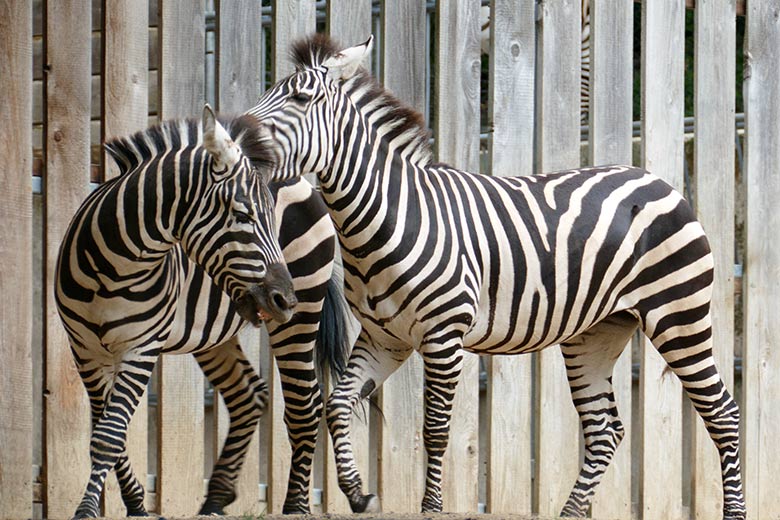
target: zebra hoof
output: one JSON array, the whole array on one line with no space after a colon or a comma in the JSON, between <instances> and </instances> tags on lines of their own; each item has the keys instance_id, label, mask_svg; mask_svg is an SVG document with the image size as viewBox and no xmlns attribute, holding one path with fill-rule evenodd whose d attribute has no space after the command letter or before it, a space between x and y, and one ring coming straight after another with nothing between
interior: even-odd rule
<instances>
[{"instance_id":1,"label":"zebra hoof","mask_svg":"<svg viewBox=\"0 0 780 520\"><path fill-rule=\"evenodd\" d=\"M219 505L213 503L205 502L201 508L197 516L224 516L225 514L223 507Z\"/></svg>"},{"instance_id":2,"label":"zebra hoof","mask_svg":"<svg viewBox=\"0 0 780 520\"><path fill-rule=\"evenodd\" d=\"M381 512L381 505L377 496L373 494L360 495L355 501L350 501L351 508L353 513L377 513Z\"/></svg>"}]
</instances>

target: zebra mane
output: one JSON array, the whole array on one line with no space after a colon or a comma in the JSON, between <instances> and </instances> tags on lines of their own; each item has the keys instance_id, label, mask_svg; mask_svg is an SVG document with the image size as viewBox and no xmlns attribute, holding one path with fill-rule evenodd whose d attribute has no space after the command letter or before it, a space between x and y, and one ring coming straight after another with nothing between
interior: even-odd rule
<instances>
[{"instance_id":1,"label":"zebra mane","mask_svg":"<svg viewBox=\"0 0 780 520\"><path fill-rule=\"evenodd\" d=\"M123 175L134 170L141 164L164 152L172 150L179 150L202 145L202 133L200 129L200 120L189 119L168 120L131 135L111 139L105 143L104 147L114 160ZM272 168L274 164L272 149L262 135L258 123L252 116L241 115L236 117L219 118L220 122L234 141L254 166L260 169Z\"/></svg>"},{"instance_id":2,"label":"zebra mane","mask_svg":"<svg viewBox=\"0 0 780 520\"><path fill-rule=\"evenodd\" d=\"M381 124L392 127L392 133L397 136L406 136L407 140L404 147L418 165L425 166L431 163L432 153L430 145L430 133L422 114L397 98L364 68L360 68L353 78L347 80L349 93L355 103L373 113L373 117L383 120ZM343 47L337 42L324 34L316 33L308 37L298 40L293 44L291 53L293 61L298 71L320 66L326 59L337 54Z\"/></svg>"}]
</instances>

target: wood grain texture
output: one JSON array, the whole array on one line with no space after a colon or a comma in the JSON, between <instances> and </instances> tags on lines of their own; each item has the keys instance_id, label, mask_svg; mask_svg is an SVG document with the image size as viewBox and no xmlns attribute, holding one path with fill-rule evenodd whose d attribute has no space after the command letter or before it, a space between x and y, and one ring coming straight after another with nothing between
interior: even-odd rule
<instances>
[{"instance_id":1,"label":"wood grain texture","mask_svg":"<svg viewBox=\"0 0 780 520\"><path fill-rule=\"evenodd\" d=\"M130 0L107 1L103 0L102 58L103 70L101 75L102 85L102 117L101 138L104 142L110 137L127 135L147 127L148 105L148 70L149 66L148 49L148 11L142 3ZM117 175L119 171L113 160L103 152L104 178L108 179Z\"/></svg>"},{"instance_id":2,"label":"wood grain texture","mask_svg":"<svg viewBox=\"0 0 780 520\"><path fill-rule=\"evenodd\" d=\"M780 509L780 496L777 492L777 472L780 467L780 453L777 448L780 408L774 404L780 402L780 320L776 319L780 297L780 249L777 244L780 215L777 210L777 202L780 198L780 177L777 170L780 158L780 69L777 65L780 61L780 10L774 0L749 0L748 5L745 47L746 60L744 93L747 141L746 152L746 242L744 292L745 296L743 402L742 406L744 467L747 505L750 517L755 519L776 517Z\"/></svg>"},{"instance_id":3,"label":"wood grain texture","mask_svg":"<svg viewBox=\"0 0 780 520\"><path fill-rule=\"evenodd\" d=\"M88 193L90 140L90 38L92 6L90 0L75 0L71 2L46 2L45 44L46 67L45 96L47 109L45 135L44 228L44 320L45 362L44 413L44 466L45 499L44 516L50 518L70 518L83 495L90 469L89 447L90 427L90 412L86 392L74 364L65 332L56 309L53 290L56 260L60 243L70 219Z\"/></svg>"},{"instance_id":4,"label":"wood grain texture","mask_svg":"<svg viewBox=\"0 0 780 520\"><path fill-rule=\"evenodd\" d=\"M385 418L377 427L379 461L377 470L378 490L384 511L403 512L419 512L424 488L426 456L423 441L423 368L422 357L413 353L409 360L380 386L378 402ZM425 1L421 0L383 0L382 5L381 76L385 87L414 109L423 112L425 107L426 27Z\"/></svg>"},{"instance_id":5,"label":"wood grain texture","mask_svg":"<svg viewBox=\"0 0 780 520\"><path fill-rule=\"evenodd\" d=\"M591 59L589 164L593 165L610 164L631 164L632 156L633 35L633 0L590 0L591 27L590 31ZM630 518L632 511L631 433L632 417L632 401L631 344L629 343L617 362L613 372L613 386L618 408L626 433L614 458L596 492L591 510L593 518Z\"/></svg>"},{"instance_id":6,"label":"wood grain texture","mask_svg":"<svg viewBox=\"0 0 780 520\"><path fill-rule=\"evenodd\" d=\"M316 30L316 7L315 0L276 0L274 6L272 31L274 44L272 65L274 81L278 81L294 72L294 67L289 57L291 44L299 38L307 36Z\"/></svg>"},{"instance_id":7,"label":"wood grain texture","mask_svg":"<svg viewBox=\"0 0 780 520\"><path fill-rule=\"evenodd\" d=\"M30 471L33 460L33 372L32 347L33 308L32 227L33 212L29 177L32 166L32 10L29 2L0 2L0 10L5 14L0 20L0 88L6 98L0 107L0 127L14 130L5 132L0 142L0 156L5 164L0 169L0 180L4 188L0 197L0 236L4 237L0 250L0 265L6 267L0 271L0 292L7 300L0 310L0 358L6 368L0 378L0 419L0 475L0 517L12 520L32 517L32 483Z\"/></svg>"},{"instance_id":8,"label":"wood grain texture","mask_svg":"<svg viewBox=\"0 0 780 520\"><path fill-rule=\"evenodd\" d=\"M200 117L205 100L205 0L160 0L160 33L159 112L161 120L184 117Z\"/></svg>"},{"instance_id":9,"label":"wood grain texture","mask_svg":"<svg viewBox=\"0 0 780 520\"><path fill-rule=\"evenodd\" d=\"M529 175L533 173L534 122L535 34L535 2L531 0L493 0L491 6L489 118L493 129L489 137L490 174L499 176ZM488 438L486 504L489 513L515 513L528 514L532 512L532 416L533 412L532 391L533 382L532 375L533 356L494 356L487 363L489 378L486 403L489 408L487 427Z\"/></svg>"},{"instance_id":10,"label":"wood grain texture","mask_svg":"<svg viewBox=\"0 0 780 520\"><path fill-rule=\"evenodd\" d=\"M99 114L102 118L100 135L102 143L113 137L131 134L148 126L149 34L149 22L148 9L136 2L126 0L110 1L103 0L102 13L102 40L100 61L103 73L99 76L103 95L99 97L102 106ZM141 482L146 483L148 439L148 398L146 394L141 400L131 421L128 432L127 449L134 471ZM107 480L103 498L105 516L123 516L126 512L115 475L112 471ZM114 161L103 150L102 157L104 180L118 176L119 170Z\"/></svg>"},{"instance_id":11,"label":"wood grain texture","mask_svg":"<svg viewBox=\"0 0 780 520\"><path fill-rule=\"evenodd\" d=\"M683 0L646 2L642 11L642 89L641 93L642 129L642 166L665 180L682 193L683 183L683 115L684 29L685 7ZM639 392L641 421L640 503L642 517L646 520L680 518L682 514L682 451L681 384L649 341L645 340L642 348Z\"/></svg>"},{"instance_id":12,"label":"wood grain texture","mask_svg":"<svg viewBox=\"0 0 780 520\"><path fill-rule=\"evenodd\" d=\"M479 172L480 88L480 42L479 3L467 0L437 3L436 14L438 41L436 47L436 103L435 140L438 160L460 169ZM453 405L449 444L443 460L442 481L442 497L445 510L451 512L476 512L478 507L479 397L479 359L476 355L464 352L465 358Z\"/></svg>"},{"instance_id":13,"label":"wood grain texture","mask_svg":"<svg viewBox=\"0 0 780 520\"><path fill-rule=\"evenodd\" d=\"M326 20L328 33L348 48L366 40L372 31L372 19L371 0L330 0L327 5Z\"/></svg>"},{"instance_id":14,"label":"wood grain texture","mask_svg":"<svg viewBox=\"0 0 780 520\"><path fill-rule=\"evenodd\" d=\"M260 29L262 21L261 3L255 0L216 0L217 19L216 24L216 77L217 109L224 113L240 113L255 105L263 89L261 37L263 33Z\"/></svg>"},{"instance_id":15,"label":"wood grain texture","mask_svg":"<svg viewBox=\"0 0 780 520\"><path fill-rule=\"evenodd\" d=\"M579 0L541 3L540 42L537 91L537 140L541 171L546 172L579 167L580 67L580 28L581 6ZM579 471L580 426L577 414L571 401L563 359L558 345L538 353L536 374L537 392L536 411L538 415L537 430L535 493L539 515L557 515L563 506Z\"/></svg>"},{"instance_id":16,"label":"wood grain texture","mask_svg":"<svg viewBox=\"0 0 780 520\"><path fill-rule=\"evenodd\" d=\"M159 361L158 416L158 510L161 515L170 516L193 515L198 509L203 499L204 458L204 378L197 364L191 356L162 356ZM205 0L160 0L160 64L159 103L161 119L188 117L200 117L205 100Z\"/></svg>"},{"instance_id":17,"label":"wood grain texture","mask_svg":"<svg viewBox=\"0 0 780 520\"><path fill-rule=\"evenodd\" d=\"M729 217L734 214L735 172L735 126L734 122L736 22L736 0L698 0L695 11L694 94L695 110L694 171L693 189L697 215L706 232L714 255L715 267L711 313L712 317L713 351L717 365L722 377L733 394L734 336L734 219ZM722 488L719 457L701 419L693 412L692 479L691 506L693 517L699 519L718 518L722 513Z\"/></svg>"},{"instance_id":18,"label":"wood grain texture","mask_svg":"<svg viewBox=\"0 0 780 520\"><path fill-rule=\"evenodd\" d=\"M381 67L380 76L385 87L392 91L397 97L421 113L425 112L425 71L427 59L426 40L426 9L424 0L383 0L381 5L382 17Z\"/></svg>"}]
</instances>

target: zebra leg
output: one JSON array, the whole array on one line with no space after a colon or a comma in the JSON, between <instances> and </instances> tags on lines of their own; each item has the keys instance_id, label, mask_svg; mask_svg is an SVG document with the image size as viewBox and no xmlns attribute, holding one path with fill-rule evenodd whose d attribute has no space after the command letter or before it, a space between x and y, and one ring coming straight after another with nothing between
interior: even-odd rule
<instances>
[{"instance_id":1,"label":"zebra leg","mask_svg":"<svg viewBox=\"0 0 780 520\"><path fill-rule=\"evenodd\" d=\"M326 411L326 418L334 449L339 486L347 498L353 513L380 512L379 499L373 494L362 494L362 480L355 462L350 436L351 419L354 409L361 400L367 398L394 372L399 368L412 352L412 348L400 348L392 350L373 346L363 329L354 346L346 369L327 400Z\"/></svg>"},{"instance_id":2,"label":"zebra leg","mask_svg":"<svg viewBox=\"0 0 780 520\"><path fill-rule=\"evenodd\" d=\"M198 514L203 515L224 515L224 508L235 500L235 482L238 477L255 430L259 420L267 405L269 394L267 385L250 364L238 343L236 336L212 349L194 353L195 358L209 381L222 396L229 414L229 430L219 458L214 466L209 482L207 496Z\"/></svg>"},{"instance_id":3,"label":"zebra leg","mask_svg":"<svg viewBox=\"0 0 780 520\"><path fill-rule=\"evenodd\" d=\"M723 519L745 519L746 511L742 487L739 451L739 426L740 418L738 406L726 388L716 367L712 352L712 334L709 295L707 291L701 290L684 298L687 307L680 310L678 300L668 305L670 309L659 308L642 314L643 330L663 357L672 371L678 376L695 409L704 422L706 428L718 452L721 465L723 493Z\"/></svg>"},{"instance_id":4,"label":"zebra leg","mask_svg":"<svg viewBox=\"0 0 780 520\"><path fill-rule=\"evenodd\" d=\"M585 442L584 460L577 480L559 516L566 517L586 517L596 488L610 463L625 433L623 424L619 417L612 386L612 372L615 364L638 325L637 319L629 313L619 313L606 318L583 333L569 340L561 345L573 402L579 415Z\"/></svg>"},{"instance_id":5,"label":"zebra leg","mask_svg":"<svg viewBox=\"0 0 780 520\"><path fill-rule=\"evenodd\" d=\"M75 518L90 518L100 516L100 498L108 472L121 461L120 481L124 501L128 509L128 516L146 516L147 513L143 505L143 489L134 476L127 460L125 444L129 422L145 390L158 355L159 350L155 349L152 353L141 353L135 352L125 358L115 371L111 388L102 376L101 366L83 362L76 356L77 364L91 401L93 420L93 426L90 445L91 463L91 474L85 493L74 515Z\"/></svg>"},{"instance_id":6,"label":"zebra leg","mask_svg":"<svg viewBox=\"0 0 780 520\"><path fill-rule=\"evenodd\" d=\"M426 484L421 506L422 513L441 512L443 507L441 495L442 461L448 444L452 406L463 363L462 345L459 336L457 342L452 342L444 346L440 344L424 344L420 351L423 357L425 370L424 411L424 422L423 437L427 455Z\"/></svg>"}]
</instances>

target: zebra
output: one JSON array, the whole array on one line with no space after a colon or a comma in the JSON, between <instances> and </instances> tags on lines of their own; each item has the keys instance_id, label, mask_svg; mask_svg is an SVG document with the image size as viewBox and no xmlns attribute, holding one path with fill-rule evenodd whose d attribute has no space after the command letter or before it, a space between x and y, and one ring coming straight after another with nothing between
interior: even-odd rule
<instances>
[{"instance_id":1,"label":"zebra","mask_svg":"<svg viewBox=\"0 0 780 520\"><path fill-rule=\"evenodd\" d=\"M92 418L91 471L86 491L74 517L99 517L100 496L108 471L115 469L128 516L146 516L143 488L131 468L125 446L128 424L149 380L155 362L161 354L191 354L225 402L230 418L229 433L211 475L201 514L224 514L224 507L235 499L235 483L254 431L269 398L267 385L247 360L236 334L247 322L255 326L265 323L280 374L292 459L284 512L309 513L309 486L314 448L323 402L315 373L314 352L336 372L345 366L348 347L344 333L347 308L341 301L339 282L332 276L336 236L320 194L299 179L267 185L271 157L255 119L245 116L228 119L223 127L207 104L200 126L195 120L167 121L129 137L115 139L105 145L123 173L96 188L73 217L60 248L55 281L56 304L68 336L74 360L89 396Z\"/></svg>"},{"instance_id":2,"label":"zebra","mask_svg":"<svg viewBox=\"0 0 780 520\"><path fill-rule=\"evenodd\" d=\"M354 512L379 510L379 498L363 492L350 441L350 419L354 407L384 382L416 350L424 361L424 443L428 459L422 512L442 511L441 467L448 440L453 398L463 362L463 350L488 355L529 353L560 343L573 399L585 438L585 459L561 516L584 517L598 484L624 434L610 382L614 363L637 328L647 335L687 392L720 454L725 518L745 518L739 459L739 410L717 372L712 353L710 305L714 261L704 232L686 200L663 180L644 170L628 166L586 168L522 177L491 177L432 163L428 133L419 114L396 99L359 65L371 48L372 40L344 50L326 36L315 35L296 43L291 51L297 71L271 87L248 113L258 118L276 142L276 180L315 173L339 235L344 271L345 296L362 326L346 369L327 401L325 415L334 445L339 482Z\"/></svg>"}]
</instances>

